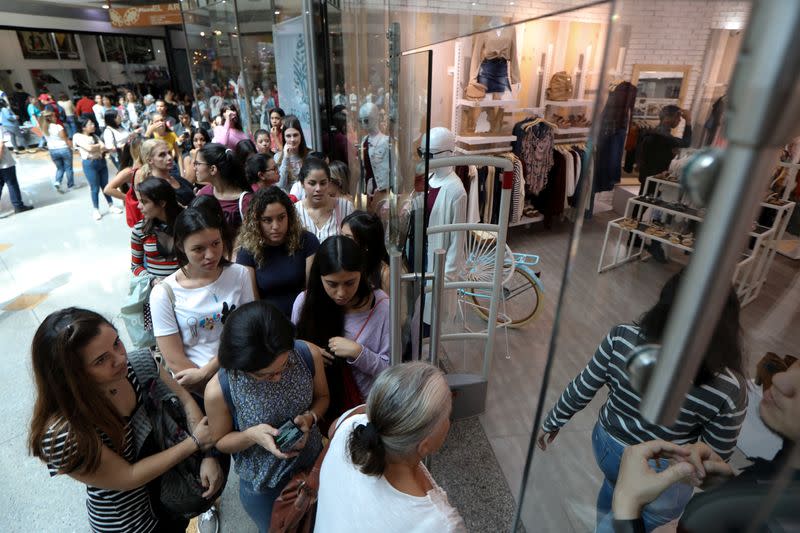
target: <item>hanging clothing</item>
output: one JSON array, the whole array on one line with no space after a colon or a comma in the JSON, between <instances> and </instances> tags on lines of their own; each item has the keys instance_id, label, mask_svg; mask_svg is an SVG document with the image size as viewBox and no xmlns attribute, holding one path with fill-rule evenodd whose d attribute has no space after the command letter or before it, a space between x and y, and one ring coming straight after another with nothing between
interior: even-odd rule
<instances>
[{"instance_id":1,"label":"hanging clothing","mask_svg":"<svg viewBox=\"0 0 800 533\"><path fill-rule=\"evenodd\" d=\"M554 131L546 122L530 123L536 119L526 119L514 125L513 133L518 139L512 143L513 152L522 162L527 189L536 195L546 186L549 173L553 165Z\"/></svg>"},{"instance_id":2,"label":"hanging clothing","mask_svg":"<svg viewBox=\"0 0 800 533\"><path fill-rule=\"evenodd\" d=\"M621 170L623 151L626 139L626 132L631 120L637 92L637 88L629 82L620 82L610 93L601 115L601 126L597 146L597 154L595 160L595 192L610 191L621 179Z\"/></svg>"},{"instance_id":3,"label":"hanging clothing","mask_svg":"<svg viewBox=\"0 0 800 533\"><path fill-rule=\"evenodd\" d=\"M721 129L721 127L726 106L726 97L722 96L716 100L712 106L708 117L704 125L704 133L701 145L706 146L711 145L717 137L717 135Z\"/></svg>"}]
</instances>

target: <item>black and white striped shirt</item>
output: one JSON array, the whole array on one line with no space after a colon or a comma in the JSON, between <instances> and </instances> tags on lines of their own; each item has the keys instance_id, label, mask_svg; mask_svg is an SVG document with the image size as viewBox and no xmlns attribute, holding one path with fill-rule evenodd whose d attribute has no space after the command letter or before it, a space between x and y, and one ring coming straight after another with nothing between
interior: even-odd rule
<instances>
[{"instance_id":1,"label":"black and white striped shirt","mask_svg":"<svg viewBox=\"0 0 800 533\"><path fill-rule=\"evenodd\" d=\"M704 385L691 387L682 407L677 421L671 426L655 425L645 420L639 413L640 396L630 384L626 369L626 362L631 351L642 342L638 328L630 325L618 325L610 331L584 370L570 383L544 421L542 428L545 432L552 432L562 427L575 414L584 408L604 384L610 389L607 401L600 410L599 421L605 430L623 443L631 445L655 439L660 439L680 444L692 443L700 440L706 443L724 459L728 458L734 449L747 407L747 396L746 385L743 378L726 369Z\"/></svg>"},{"instance_id":2,"label":"black and white striped shirt","mask_svg":"<svg viewBox=\"0 0 800 533\"><path fill-rule=\"evenodd\" d=\"M128 491L107 490L87 485L87 506L91 531L101 533L121 532L132 533L148 533L156 530L157 522L150 500L147 485ZM56 429L59 424L53 423L43 441L43 449L49 452L48 467L51 477L61 473L61 468L72 455L79 452L74 443L69 442L69 427L64 427L56 435ZM120 455L130 463L135 462L135 445L132 424L126 424L124 448ZM127 376L135 391L137 400L137 408L143 404L142 389L132 368L129 363ZM98 428L103 444L117 453L110 438Z\"/></svg>"}]
</instances>

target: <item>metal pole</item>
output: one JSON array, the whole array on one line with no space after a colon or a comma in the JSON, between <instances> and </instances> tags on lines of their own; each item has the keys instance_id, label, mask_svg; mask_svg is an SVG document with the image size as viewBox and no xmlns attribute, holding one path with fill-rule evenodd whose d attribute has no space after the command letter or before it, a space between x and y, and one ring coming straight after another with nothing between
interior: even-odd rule
<instances>
[{"instance_id":1,"label":"metal pole","mask_svg":"<svg viewBox=\"0 0 800 533\"><path fill-rule=\"evenodd\" d=\"M431 324L431 330L429 351L430 363L435 366L438 366L441 332L441 308L444 295L446 251L442 249L438 249L433 252L434 256L434 275L432 291Z\"/></svg>"},{"instance_id":2,"label":"metal pole","mask_svg":"<svg viewBox=\"0 0 800 533\"><path fill-rule=\"evenodd\" d=\"M511 190L513 179L513 173L506 172L503 177L498 229L496 241L495 262L495 268L493 276L492 296L490 302L487 330L487 340L483 360L482 374L484 379L488 380L494 349L494 344L497 328L497 316L499 303L502 295L503 268L505 260L505 254L511 195Z\"/></svg>"},{"instance_id":3,"label":"metal pole","mask_svg":"<svg viewBox=\"0 0 800 533\"><path fill-rule=\"evenodd\" d=\"M390 324L391 346L391 363L393 366L402 362L402 323L403 317L401 316L403 295L401 294L402 256L398 250L394 249L389 249L390 269L390 292L392 296L390 299Z\"/></svg>"}]
</instances>

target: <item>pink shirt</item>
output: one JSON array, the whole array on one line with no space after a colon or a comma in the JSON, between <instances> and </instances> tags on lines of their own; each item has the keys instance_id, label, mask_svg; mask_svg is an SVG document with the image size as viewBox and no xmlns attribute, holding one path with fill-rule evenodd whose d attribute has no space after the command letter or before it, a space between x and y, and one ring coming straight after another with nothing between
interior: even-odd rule
<instances>
[{"instance_id":1,"label":"pink shirt","mask_svg":"<svg viewBox=\"0 0 800 533\"><path fill-rule=\"evenodd\" d=\"M213 138L211 142L223 144L228 148L234 150L239 141L252 138L247 133L231 128L230 121L228 119L223 126L215 126L213 129Z\"/></svg>"}]
</instances>

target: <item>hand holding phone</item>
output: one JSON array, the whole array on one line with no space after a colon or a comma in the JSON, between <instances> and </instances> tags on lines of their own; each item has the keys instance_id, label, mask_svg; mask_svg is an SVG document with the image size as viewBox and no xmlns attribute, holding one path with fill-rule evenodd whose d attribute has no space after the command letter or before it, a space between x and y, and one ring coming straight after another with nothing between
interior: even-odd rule
<instances>
[{"instance_id":1,"label":"hand holding phone","mask_svg":"<svg viewBox=\"0 0 800 533\"><path fill-rule=\"evenodd\" d=\"M279 429L279 433L275 440L276 445L281 452L286 453L290 452L297 443L303 438L304 434L302 430L296 426L292 420L287 420Z\"/></svg>"}]
</instances>

